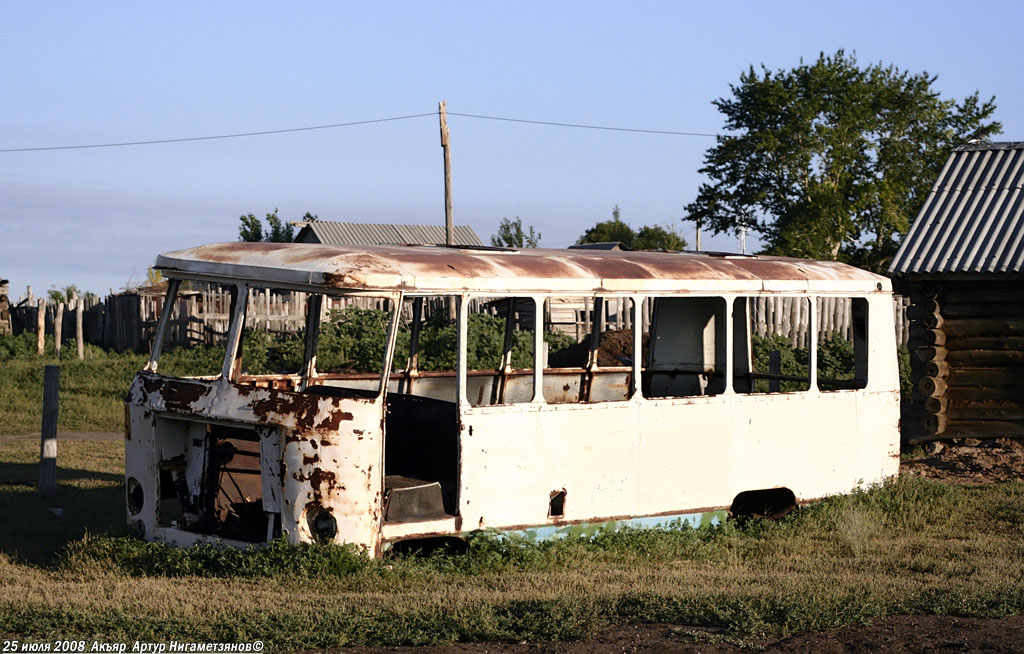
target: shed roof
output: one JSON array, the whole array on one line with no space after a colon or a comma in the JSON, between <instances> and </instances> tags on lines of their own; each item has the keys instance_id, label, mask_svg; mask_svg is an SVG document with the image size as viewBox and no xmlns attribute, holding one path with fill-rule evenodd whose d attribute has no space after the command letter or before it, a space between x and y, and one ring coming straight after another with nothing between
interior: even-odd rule
<instances>
[{"instance_id":1,"label":"shed roof","mask_svg":"<svg viewBox=\"0 0 1024 654\"><path fill-rule=\"evenodd\" d=\"M965 144L954 149L903 242L889 270L893 273L1020 273L1024 264L1024 194L1024 142Z\"/></svg>"},{"instance_id":2,"label":"shed roof","mask_svg":"<svg viewBox=\"0 0 1024 654\"><path fill-rule=\"evenodd\" d=\"M325 287L357 291L405 291L439 292L462 291L522 291L579 293L627 291L651 292L709 291L713 292L778 291L868 292L892 289L888 279L841 263L758 256L580 250L453 248L429 246L343 246L297 243L249 243L231 242L201 246L160 255L155 266L170 277L202 276L217 279L236 279L308 287Z\"/></svg>"},{"instance_id":3,"label":"shed roof","mask_svg":"<svg viewBox=\"0 0 1024 654\"><path fill-rule=\"evenodd\" d=\"M412 225L342 222L317 220L305 223L295 238L295 242L320 243L339 245L363 245L442 244L446 242L446 229L439 225ZM472 228L464 225L456 225L454 229L454 245L484 246L484 244Z\"/></svg>"}]
</instances>

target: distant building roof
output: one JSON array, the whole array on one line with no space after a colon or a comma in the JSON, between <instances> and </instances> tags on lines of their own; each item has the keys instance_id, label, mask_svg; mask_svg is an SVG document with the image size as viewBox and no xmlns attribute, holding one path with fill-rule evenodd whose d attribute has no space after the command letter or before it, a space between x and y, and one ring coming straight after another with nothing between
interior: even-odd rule
<instances>
[{"instance_id":1,"label":"distant building roof","mask_svg":"<svg viewBox=\"0 0 1024 654\"><path fill-rule=\"evenodd\" d=\"M295 242L320 243L339 245L390 245L413 244L444 244L446 240L445 227L438 225L411 225L341 222L317 220L303 224L295 238ZM454 245L484 246L483 242L470 226L454 226Z\"/></svg>"},{"instance_id":2,"label":"distant building roof","mask_svg":"<svg viewBox=\"0 0 1024 654\"><path fill-rule=\"evenodd\" d=\"M1024 142L965 144L954 149L903 242L890 268L890 273L997 273L1022 272L1024 264Z\"/></svg>"}]
</instances>

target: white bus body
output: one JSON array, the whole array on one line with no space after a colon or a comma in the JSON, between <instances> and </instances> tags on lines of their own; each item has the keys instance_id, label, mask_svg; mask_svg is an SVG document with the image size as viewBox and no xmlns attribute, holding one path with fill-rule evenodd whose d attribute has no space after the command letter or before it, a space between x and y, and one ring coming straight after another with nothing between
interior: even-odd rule
<instances>
[{"instance_id":1,"label":"white bus body","mask_svg":"<svg viewBox=\"0 0 1024 654\"><path fill-rule=\"evenodd\" d=\"M243 545L283 536L291 542L354 543L375 557L396 542L496 529L546 537L626 524L654 525L682 519L697 525L733 512L770 513L897 475L899 459L899 390L890 280L840 263L753 256L571 250L496 250L435 247L223 243L161 255L156 267L171 281L149 364L133 381L127 400L126 467L128 522L145 538L183 545L213 541ZM156 372L176 293L188 279L232 289L231 320L220 370L202 378L176 378ZM247 308L256 288L282 292L308 309L302 367L290 374L246 374L243 341ZM379 370L320 372L315 359L327 304L371 297L387 310ZM785 298L804 330L804 375L757 369L751 347L755 311L777 298ZM851 372L844 380L826 380L819 372L819 309L836 298L848 308ZM500 366L470 371L466 337L482 307L504 307L505 340ZM422 312L430 302L455 324L450 371L419 370ZM572 305L595 337L582 334L584 358L568 366L547 365L553 308ZM608 365L599 363L600 340L610 307L617 307L617 336L631 353ZM511 342L530 354L526 366L511 367ZM398 340L410 349L407 359L391 365Z\"/></svg>"}]
</instances>

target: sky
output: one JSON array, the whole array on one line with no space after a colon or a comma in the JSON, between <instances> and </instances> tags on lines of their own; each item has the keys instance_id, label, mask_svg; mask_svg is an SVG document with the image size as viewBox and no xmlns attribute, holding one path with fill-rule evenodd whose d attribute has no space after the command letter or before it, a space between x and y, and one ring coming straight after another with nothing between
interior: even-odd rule
<instances>
[{"instance_id":1,"label":"sky","mask_svg":"<svg viewBox=\"0 0 1024 654\"><path fill-rule=\"evenodd\" d=\"M722 98L750 66L786 69L843 48L865 65L878 62L938 76L934 86L943 98L995 97L1004 132L997 140L1024 140L1024 90L1017 72L1024 4L1017 2L522 2L273 3L267 2L79 3L34 1L0 7L0 150L198 137L297 128L427 114L419 118L261 136L134 146L0 153L0 278L8 278L15 301L31 284L36 294L70 284L102 295L141 281L159 253L205 243L237 240L240 214L278 211L285 220L297 220L308 211L326 220L427 224L444 224L443 163L436 111L442 99L450 112L553 122L712 134L722 132L723 120L711 101ZM698 171L714 138L568 128L450 116L454 221L472 226L486 243L503 217L520 218L542 234L541 247L566 247L618 205L623 219L635 228L652 224L676 227L693 245L694 225L681 220L704 178ZM703 235L704 249L739 251L735 235Z\"/></svg>"}]
</instances>

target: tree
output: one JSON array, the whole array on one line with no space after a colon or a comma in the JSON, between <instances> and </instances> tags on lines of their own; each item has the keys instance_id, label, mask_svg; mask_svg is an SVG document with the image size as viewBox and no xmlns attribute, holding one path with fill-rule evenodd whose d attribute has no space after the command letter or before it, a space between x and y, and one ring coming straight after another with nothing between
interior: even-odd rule
<instances>
[{"instance_id":1,"label":"tree","mask_svg":"<svg viewBox=\"0 0 1024 654\"><path fill-rule=\"evenodd\" d=\"M705 166L699 170L712 180L700 186L696 199L686 207L690 220L698 220L715 232L738 232L744 225L760 235L768 253L845 261L879 272L886 268L954 145L1000 133L1002 125L989 119L995 110L994 98L981 103L977 91L960 102L941 98L933 88L936 78L927 73L913 74L880 63L861 68L854 57L840 50L833 56L820 55L816 62L773 72L762 65L760 72L751 67L731 89L732 97L713 101L725 117L725 128L734 134L720 136L705 155Z\"/></svg>"},{"instance_id":2,"label":"tree","mask_svg":"<svg viewBox=\"0 0 1024 654\"><path fill-rule=\"evenodd\" d=\"M688 246L684 238L672 228L654 225L643 227L638 231L631 247L635 250L663 250L671 252L683 251Z\"/></svg>"},{"instance_id":3,"label":"tree","mask_svg":"<svg viewBox=\"0 0 1024 654\"><path fill-rule=\"evenodd\" d=\"M261 221L252 213L240 216L241 225L239 229L239 240L247 242L292 242L294 238L294 230L292 225L284 222L278 216L278 208L271 213L267 213L265 219L269 228L265 232ZM318 217L307 212L302 219L307 221L318 220Z\"/></svg>"},{"instance_id":4,"label":"tree","mask_svg":"<svg viewBox=\"0 0 1024 654\"><path fill-rule=\"evenodd\" d=\"M69 303L72 296L78 296L80 297L84 295L78 288L76 285L73 284L59 289L54 285L47 292L49 299L54 303L64 302Z\"/></svg>"},{"instance_id":5,"label":"tree","mask_svg":"<svg viewBox=\"0 0 1024 654\"><path fill-rule=\"evenodd\" d=\"M537 248L542 235L535 231L533 227L529 226L528 231L524 231L521 218L517 216L513 221L503 217L498 229L498 233L490 237L491 244L495 247L522 248Z\"/></svg>"},{"instance_id":6,"label":"tree","mask_svg":"<svg viewBox=\"0 0 1024 654\"><path fill-rule=\"evenodd\" d=\"M653 250L682 251L687 245L686 240L671 227L651 226L642 227L639 231L635 231L621 219L619 205L614 205L612 212L612 219L599 222L589 229L577 240L576 244L615 242L621 242L625 248L635 250Z\"/></svg>"},{"instance_id":7,"label":"tree","mask_svg":"<svg viewBox=\"0 0 1024 654\"><path fill-rule=\"evenodd\" d=\"M164 280L164 278L161 271L151 266L147 270L146 281L146 285L152 287L161 284Z\"/></svg>"}]
</instances>

